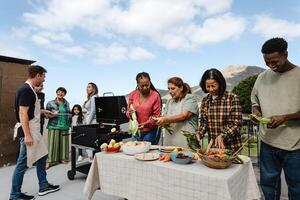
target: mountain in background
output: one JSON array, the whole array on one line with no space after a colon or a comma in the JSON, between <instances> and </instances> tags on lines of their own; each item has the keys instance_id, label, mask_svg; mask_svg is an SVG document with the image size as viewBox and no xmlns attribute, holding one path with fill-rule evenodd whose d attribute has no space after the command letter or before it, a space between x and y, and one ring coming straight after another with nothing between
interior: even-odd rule
<instances>
[{"instance_id":1,"label":"mountain in background","mask_svg":"<svg viewBox=\"0 0 300 200\"><path fill-rule=\"evenodd\" d=\"M237 65L230 65L221 71L226 81L227 85L227 90L230 91L241 81L250 76L252 76L260 73L264 71L266 69L259 67L255 66ZM196 95L199 101L201 101L201 100L205 95L199 86L193 86L192 89L192 93ZM158 89L164 102L168 99L170 99L171 98L167 90Z\"/></svg>"}]
</instances>

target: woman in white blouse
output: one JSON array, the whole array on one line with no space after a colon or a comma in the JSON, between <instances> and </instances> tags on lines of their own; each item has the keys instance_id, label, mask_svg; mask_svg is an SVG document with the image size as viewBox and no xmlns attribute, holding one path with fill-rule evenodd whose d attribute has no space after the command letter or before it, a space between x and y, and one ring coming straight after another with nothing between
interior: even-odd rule
<instances>
[{"instance_id":1,"label":"woman in white blouse","mask_svg":"<svg viewBox=\"0 0 300 200\"><path fill-rule=\"evenodd\" d=\"M88 84L86 89L87 95L87 100L84 102L83 107L83 113L85 113L85 118L84 116L85 122L85 124L95 124L97 123L96 118L96 110L95 101L95 97L98 97L98 88L96 84L91 82L89 83Z\"/></svg>"}]
</instances>

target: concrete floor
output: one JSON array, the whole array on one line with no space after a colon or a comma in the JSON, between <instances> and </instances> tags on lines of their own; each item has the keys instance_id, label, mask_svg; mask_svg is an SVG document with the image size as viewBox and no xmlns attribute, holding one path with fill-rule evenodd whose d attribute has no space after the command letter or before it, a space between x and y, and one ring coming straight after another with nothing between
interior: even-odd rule
<instances>
[{"instance_id":1,"label":"concrete floor","mask_svg":"<svg viewBox=\"0 0 300 200\"><path fill-rule=\"evenodd\" d=\"M43 196L37 196L38 190L38 185L35 168L31 168L25 173L23 185L22 192L26 192L31 195L36 195L36 199L41 200L55 200L53 199L60 200L60 199L67 200L84 200L86 199L83 193L83 189L86 177L87 176L78 172L75 177L75 180L71 181L67 179L67 172L70 168L70 166L61 164L53 167L47 170L47 177L49 182L55 184L59 184L62 188L57 192L53 193ZM8 200L11 186L11 177L15 166L11 166L7 167L0 168L0 200ZM100 190L93 195L93 200L123 200L123 198L107 195L103 194Z\"/></svg>"}]
</instances>

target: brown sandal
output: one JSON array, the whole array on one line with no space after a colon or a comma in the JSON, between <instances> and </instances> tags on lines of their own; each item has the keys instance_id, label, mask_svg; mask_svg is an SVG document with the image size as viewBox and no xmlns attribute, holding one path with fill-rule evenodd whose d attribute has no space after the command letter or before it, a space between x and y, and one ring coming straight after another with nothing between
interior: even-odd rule
<instances>
[{"instance_id":1,"label":"brown sandal","mask_svg":"<svg viewBox=\"0 0 300 200\"><path fill-rule=\"evenodd\" d=\"M62 164L68 164L70 162L68 161L61 161Z\"/></svg>"}]
</instances>

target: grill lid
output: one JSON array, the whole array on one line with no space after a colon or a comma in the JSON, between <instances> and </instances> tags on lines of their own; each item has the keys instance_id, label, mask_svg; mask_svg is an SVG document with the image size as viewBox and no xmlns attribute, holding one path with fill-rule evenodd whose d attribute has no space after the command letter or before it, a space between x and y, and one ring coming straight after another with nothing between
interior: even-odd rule
<instances>
[{"instance_id":1,"label":"grill lid","mask_svg":"<svg viewBox=\"0 0 300 200\"><path fill-rule=\"evenodd\" d=\"M102 97L95 97L96 110L96 114L97 122L102 123L108 123L121 124L126 123L129 121L126 115L127 106L127 102L126 101L125 96L104 96Z\"/></svg>"}]
</instances>

